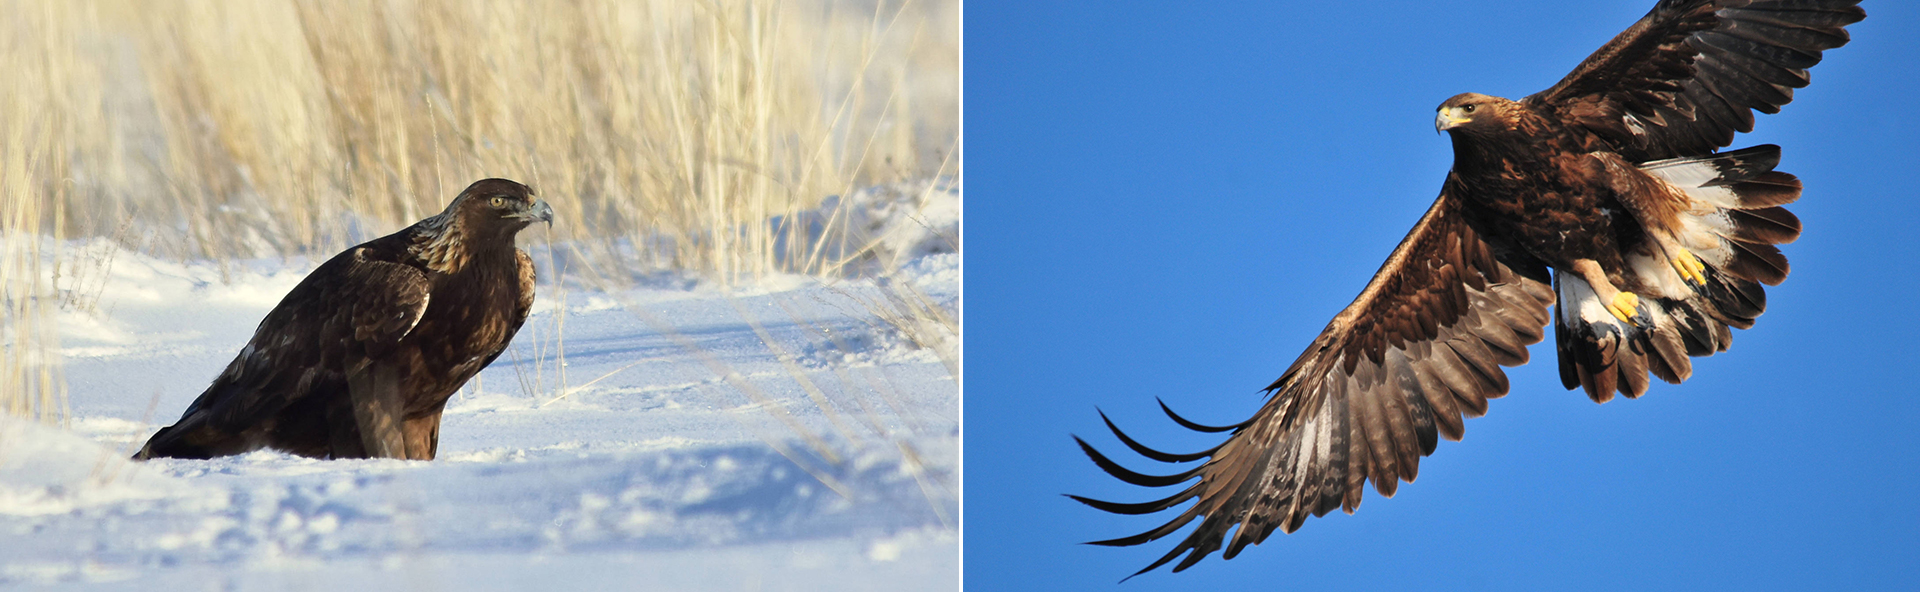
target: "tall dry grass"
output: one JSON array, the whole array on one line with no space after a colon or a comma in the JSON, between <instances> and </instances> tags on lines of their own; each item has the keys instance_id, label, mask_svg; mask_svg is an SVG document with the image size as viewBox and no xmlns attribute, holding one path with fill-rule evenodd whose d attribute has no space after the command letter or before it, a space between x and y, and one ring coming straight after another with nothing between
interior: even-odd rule
<instances>
[{"instance_id":1,"label":"tall dry grass","mask_svg":"<svg viewBox=\"0 0 1920 592\"><path fill-rule=\"evenodd\" d=\"M617 277L638 269L685 268L731 284L772 272L834 273L840 264L805 246L829 239L775 222L865 185L958 173L958 8L956 0L530 0L525 2L252 0L157 2L134 0L0 0L0 142L0 233L8 242L0 259L7 346L0 368L0 394L10 412L42 414L59 407L59 383L44 265L85 265L39 249L64 237L110 237L164 256L216 259L297 254L326 255L438 211L464 185L483 176L509 177L534 184L557 210L552 239L568 246L570 271Z\"/></svg>"},{"instance_id":2,"label":"tall dry grass","mask_svg":"<svg viewBox=\"0 0 1920 592\"><path fill-rule=\"evenodd\" d=\"M19 6L0 4L8 18L0 19L0 68L8 82L0 85L0 412L54 423L66 416L66 394L53 315L61 303L56 286L64 260L57 253L69 213L74 163L83 153L62 143L65 138L101 133L102 121L98 107L103 75L95 65L76 60L75 53L47 49L57 45L78 45L89 15L66 4Z\"/></svg>"},{"instance_id":3,"label":"tall dry grass","mask_svg":"<svg viewBox=\"0 0 1920 592\"><path fill-rule=\"evenodd\" d=\"M630 239L579 242L601 264L692 269L730 283L774 271L817 271L799 249L784 249L774 220L864 185L937 174L957 141L957 7L950 1L713 0L468 2L463 0L156 2L125 0L13 0L17 8L57 6L87 15L97 28L69 37L27 35L25 39L105 70L106 134L56 137L56 142L105 160L83 163L93 174L74 179L69 230L76 235L104 235L128 218L139 219L174 254L215 259L308 252L324 254L436 212L466 183L490 175L534 184L557 208L556 239Z\"/></svg>"}]
</instances>

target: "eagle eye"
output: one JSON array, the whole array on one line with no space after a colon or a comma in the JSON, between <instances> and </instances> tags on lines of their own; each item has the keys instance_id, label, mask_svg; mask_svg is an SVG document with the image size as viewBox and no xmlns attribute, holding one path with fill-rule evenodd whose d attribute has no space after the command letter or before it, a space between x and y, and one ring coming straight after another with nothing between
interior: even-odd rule
<instances>
[{"instance_id":1,"label":"eagle eye","mask_svg":"<svg viewBox=\"0 0 1920 592\"><path fill-rule=\"evenodd\" d=\"M1463 111L1470 114L1474 112L1477 105L1469 104L1462 107Z\"/></svg>"},{"instance_id":2,"label":"eagle eye","mask_svg":"<svg viewBox=\"0 0 1920 592\"><path fill-rule=\"evenodd\" d=\"M491 198L490 202L493 207L504 207L506 203L506 198L497 196L492 198Z\"/></svg>"}]
</instances>

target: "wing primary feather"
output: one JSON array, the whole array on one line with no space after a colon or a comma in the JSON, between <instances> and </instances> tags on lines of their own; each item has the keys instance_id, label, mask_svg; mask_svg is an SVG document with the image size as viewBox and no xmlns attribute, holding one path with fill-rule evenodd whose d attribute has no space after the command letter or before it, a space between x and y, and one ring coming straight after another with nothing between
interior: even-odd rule
<instances>
[{"instance_id":1,"label":"wing primary feather","mask_svg":"<svg viewBox=\"0 0 1920 592\"><path fill-rule=\"evenodd\" d=\"M1703 115L1713 123L1713 127L1716 131L1713 137L1714 145L1725 145L1731 143L1736 132L1745 133L1753 131L1754 119L1750 109L1730 103L1710 81L1697 80L1692 84L1687 85L1684 93L1696 106L1696 112Z\"/></svg>"},{"instance_id":2,"label":"wing primary feather","mask_svg":"<svg viewBox=\"0 0 1920 592\"><path fill-rule=\"evenodd\" d=\"M1779 106L1792 101L1791 89L1776 86L1750 77L1733 69L1730 65L1716 60L1708 59L1697 62L1705 80L1715 80L1718 90L1733 90L1741 94L1734 96L1722 95L1749 105L1753 109L1770 114L1779 113Z\"/></svg>"},{"instance_id":3,"label":"wing primary feather","mask_svg":"<svg viewBox=\"0 0 1920 592\"><path fill-rule=\"evenodd\" d=\"M1130 515L1179 512L1164 524L1134 535L1089 543L1106 546L1130 546L1170 537L1189 526L1198 525L1134 576L1166 566L1181 572L1219 550L1228 559L1267 539L1275 531L1294 532L1311 516L1322 516L1338 507L1352 514L1363 501L1369 479L1381 496L1393 496L1399 482L1416 478L1419 460L1434 451L1442 434L1454 440L1462 434L1463 415L1483 415L1489 397L1504 394L1508 385L1502 365L1524 362L1526 345L1538 341L1554 299L1545 266L1508 246L1485 242L1447 189L1365 288L1265 393L1262 409L1240 423L1222 426L1200 424L1179 415L1163 400L1156 401L1165 415L1185 429L1205 433L1230 433L1222 444L1201 452L1180 455L1151 448L1128 435L1102 410L1102 421L1128 449L1156 462L1205 462L1173 475L1148 475L1124 468L1077 436L1073 439L1098 467L1124 482L1149 488L1187 484L1173 495L1143 502L1110 502L1078 496L1067 496L1100 511Z\"/></svg>"},{"instance_id":4,"label":"wing primary feather","mask_svg":"<svg viewBox=\"0 0 1920 592\"><path fill-rule=\"evenodd\" d=\"M1796 23L1792 26L1782 26L1766 19L1740 18L1725 19L1726 24L1716 29L1734 36L1810 54L1817 63L1821 51L1845 45L1851 39L1844 29L1834 28L1809 28ZM1738 17L1740 13L1724 13Z\"/></svg>"},{"instance_id":5,"label":"wing primary feather","mask_svg":"<svg viewBox=\"0 0 1920 592\"><path fill-rule=\"evenodd\" d=\"M1768 83L1794 88L1803 88L1809 85L1810 77L1805 70L1786 68L1757 57L1724 48L1715 43L1725 43L1727 38L1718 38L1713 40L1702 40L1692 46L1701 51L1703 58L1725 62L1748 75Z\"/></svg>"},{"instance_id":6,"label":"wing primary feather","mask_svg":"<svg viewBox=\"0 0 1920 592\"><path fill-rule=\"evenodd\" d=\"M1125 445L1137 453L1150 459L1168 463L1187 462L1211 456L1220 449L1221 444L1199 452L1186 454L1166 453L1143 445L1127 435L1110 420L1102 410L1097 410L1103 421L1116 437Z\"/></svg>"},{"instance_id":7,"label":"wing primary feather","mask_svg":"<svg viewBox=\"0 0 1920 592\"><path fill-rule=\"evenodd\" d=\"M1063 494L1072 499L1100 510L1115 514L1134 515L1148 514L1162 511L1196 497L1199 490L1195 488L1189 488L1166 498L1146 502L1130 503L1109 502L1071 494Z\"/></svg>"},{"instance_id":8,"label":"wing primary feather","mask_svg":"<svg viewBox=\"0 0 1920 592\"><path fill-rule=\"evenodd\" d=\"M1278 457L1266 473L1267 478L1254 494L1273 501L1260 504L1247 504L1238 519L1239 527L1232 538L1224 547L1223 559L1231 559L1249 544L1263 537L1271 528L1273 524L1271 512L1276 509L1289 513L1298 502L1296 473L1301 461L1300 455L1307 449L1303 431L1295 430L1286 437Z\"/></svg>"},{"instance_id":9,"label":"wing primary feather","mask_svg":"<svg viewBox=\"0 0 1920 592\"><path fill-rule=\"evenodd\" d=\"M1127 469L1114 462L1077 436L1073 437L1086 454L1102 469L1111 475L1127 483L1145 487L1162 487L1175 485L1193 478L1205 465L1171 475L1148 475Z\"/></svg>"},{"instance_id":10,"label":"wing primary feather","mask_svg":"<svg viewBox=\"0 0 1920 592\"><path fill-rule=\"evenodd\" d=\"M1720 15L1741 20L1765 23L1781 26L1817 30L1825 34L1851 39L1843 27L1861 21L1865 16L1864 11L1853 5L1842 8L1812 7L1790 7L1748 6L1750 7L1722 9Z\"/></svg>"},{"instance_id":11,"label":"wing primary feather","mask_svg":"<svg viewBox=\"0 0 1920 592\"><path fill-rule=\"evenodd\" d=\"M1239 423L1226 426L1209 426L1193 422L1182 417L1174 412L1162 399L1156 398L1163 412L1181 426L1190 430L1206 433L1217 433L1235 430L1245 427L1252 419Z\"/></svg>"},{"instance_id":12,"label":"wing primary feather","mask_svg":"<svg viewBox=\"0 0 1920 592\"><path fill-rule=\"evenodd\" d=\"M1162 526L1134 535L1112 539L1096 541L1090 541L1083 544L1113 547L1135 546L1160 539L1178 530L1199 516L1197 512L1190 509ZM1153 565L1134 574L1143 573L1165 563L1171 556L1176 555L1183 551L1184 547L1177 546L1175 551L1169 553L1169 557L1164 558Z\"/></svg>"},{"instance_id":13,"label":"wing primary feather","mask_svg":"<svg viewBox=\"0 0 1920 592\"><path fill-rule=\"evenodd\" d=\"M1221 547L1221 541L1223 537L1218 534L1199 539L1192 547L1192 551L1171 570L1175 573L1184 571L1197 563ZM1199 535L1202 531L1196 530L1194 535Z\"/></svg>"}]
</instances>

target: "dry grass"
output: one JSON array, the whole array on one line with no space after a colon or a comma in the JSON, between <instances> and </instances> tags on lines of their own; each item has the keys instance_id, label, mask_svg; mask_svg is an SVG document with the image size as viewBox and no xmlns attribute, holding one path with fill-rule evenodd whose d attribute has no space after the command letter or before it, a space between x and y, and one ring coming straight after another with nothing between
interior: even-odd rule
<instances>
[{"instance_id":1,"label":"dry grass","mask_svg":"<svg viewBox=\"0 0 1920 592\"><path fill-rule=\"evenodd\" d=\"M99 97L98 70L74 60L71 55L36 50L32 45L35 38L71 43L83 17L66 5L22 7L0 4L8 18L0 20L0 69L11 82L0 86L0 412L52 422L65 418L65 387L58 355L58 339L52 316L59 304L49 267L56 264L48 250L58 246L66 217L74 151L63 149L62 138L98 131L98 120L83 108L73 107Z\"/></svg>"},{"instance_id":2,"label":"dry grass","mask_svg":"<svg viewBox=\"0 0 1920 592\"><path fill-rule=\"evenodd\" d=\"M557 209L556 238L589 251L602 265L691 268L731 283L774 271L812 271L800 253L784 253L769 221L866 184L934 175L957 138L957 7L954 2L736 1L325 2L298 0L157 3L128 0L14 0L15 9L72 11L85 21L71 36L23 34L28 49L89 63L102 76L94 102L105 133L55 136L54 142L86 155L69 199L75 236L105 235L128 218L138 219L177 256L215 258L301 253L325 254L436 212L466 183L491 175L535 184Z\"/></svg>"},{"instance_id":3,"label":"dry grass","mask_svg":"<svg viewBox=\"0 0 1920 592\"><path fill-rule=\"evenodd\" d=\"M550 239L570 250L569 264L613 278L662 267L695 271L729 284L772 272L835 273L839 263L793 245L827 240L772 223L865 185L951 174L958 134L958 5L954 0L534 0L525 2L260 0L153 2L134 0L0 0L0 174L1 300L6 309L0 394L8 412L47 415L63 407L51 315L55 290L41 266L51 264L85 278L84 257L40 251L66 237L106 237L161 256L214 259L303 254L323 256L438 211L464 184L490 175L530 182L554 205L559 218Z\"/></svg>"},{"instance_id":4,"label":"dry grass","mask_svg":"<svg viewBox=\"0 0 1920 592\"><path fill-rule=\"evenodd\" d=\"M903 180L958 176L958 0L398 0L333 2L317 0L148 1L140 0L0 0L0 202L0 337L0 401L8 413L57 419L65 407L51 313L61 305L82 309L113 253L42 252L68 238L99 237L161 256L214 259L298 255L324 256L437 212L468 182L502 176L533 184L557 211L546 253L545 271L580 275L587 284L613 291L636 273L662 269L691 270L728 285L780 271L842 277L851 261L870 259L880 237L860 236L837 209L819 226L789 223L831 196ZM888 406L914 428L918 414L902 406L884 368L832 369L838 384L818 383L751 318L747 320L830 421L833 434L815 433L710 352L682 343L733 391L712 397L757 404L788 430L786 437L755 433L835 491L848 492L812 459L836 465L848 451L828 442L863 442L867 431L897 449L938 513L959 490L924 471L913 435L882 424ZM860 300L870 313L956 368L957 322L908 285L882 281L884 296ZM532 364L515 364L523 391L573 392L564 371L564 314L550 326L528 326L522 345ZM671 324L629 307L666 335L678 336ZM558 282L542 298L566 297Z\"/></svg>"}]
</instances>

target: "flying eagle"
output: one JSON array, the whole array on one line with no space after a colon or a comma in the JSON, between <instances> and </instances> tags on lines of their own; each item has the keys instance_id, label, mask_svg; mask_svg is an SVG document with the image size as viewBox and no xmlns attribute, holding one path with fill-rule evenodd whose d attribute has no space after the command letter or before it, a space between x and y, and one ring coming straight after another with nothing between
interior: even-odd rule
<instances>
[{"instance_id":1,"label":"flying eagle","mask_svg":"<svg viewBox=\"0 0 1920 592\"><path fill-rule=\"evenodd\" d=\"M1776 246L1796 239L1801 223L1781 205L1795 201L1802 187L1795 177L1775 170L1780 149L1770 145L1716 153L1755 123L1750 109L1774 114L1809 82L1807 70L1849 39L1845 26L1865 18L1857 0L1665 0L1549 89L1516 101L1468 92L1448 99L1437 108L1436 127L1449 133L1455 158L1440 195L1354 301L1338 314L1279 379L1266 388L1267 401L1249 420L1231 426L1202 426L1161 408L1185 429L1231 433L1218 447L1178 455L1147 447L1105 422L1124 446L1156 462L1205 462L1171 475L1148 475L1124 468L1080 439L1075 440L1100 468L1127 483L1148 487L1186 486L1168 498L1134 504L1070 497L1103 511L1132 515L1157 513L1192 501L1166 524L1139 534L1092 544L1124 547L1155 541L1199 519L1198 527L1139 575L1181 557L1176 573L1220 549L1228 560L1278 529L1293 533L1308 517L1359 507L1366 482L1390 498L1400 480L1414 481L1420 458L1434 452L1439 437L1457 441L1463 436L1463 417L1478 417L1510 387L1501 367L1521 365L1552 321L1562 384L1583 389L1595 402L1644 394L1650 375L1676 385L1691 376L1690 358L1727 350L1733 327L1750 328L1766 306L1762 284L1778 285L1789 269Z\"/></svg>"},{"instance_id":2,"label":"flying eagle","mask_svg":"<svg viewBox=\"0 0 1920 592\"><path fill-rule=\"evenodd\" d=\"M505 179L485 179L472 184L439 214L336 255L303 279L265 318L239 354L173 425L154 434L135 458L208 458L242 453L266 447L315 458L396 458L429 460L435 457L442 411L449 396L502 353L527 316L534 299L535 272L528 255L514 246L514 235L537 220L551 224L553 210L527 186Z\"/></svg>"}]
</instances>

